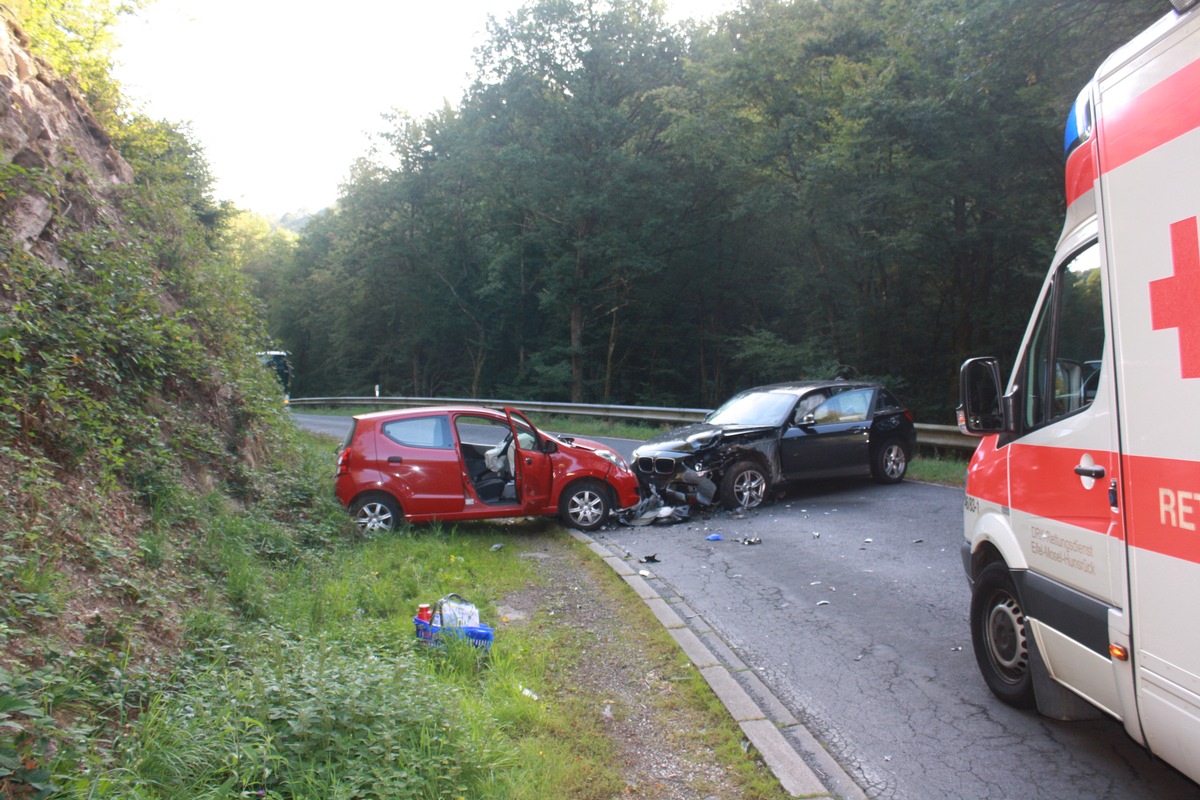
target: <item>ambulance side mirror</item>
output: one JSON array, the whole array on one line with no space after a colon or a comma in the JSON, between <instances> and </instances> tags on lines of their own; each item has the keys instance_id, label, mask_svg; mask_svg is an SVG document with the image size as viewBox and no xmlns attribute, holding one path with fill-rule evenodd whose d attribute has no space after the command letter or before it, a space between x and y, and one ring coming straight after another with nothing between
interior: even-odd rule
<instances>
[{"instance_id":1,"label":"ambulance side mirror","mask_svg":"<svg viewBox=\"0 0 1200 800\"><path fill-rule=\"evenodd\" d=\"M960 404L957 410L958 425L963 434L978 435L1012 432L1011 401L1002 395L1002 382L998 360L992 356L966 360L960 370Z\"/></svg>"}]
</instances>

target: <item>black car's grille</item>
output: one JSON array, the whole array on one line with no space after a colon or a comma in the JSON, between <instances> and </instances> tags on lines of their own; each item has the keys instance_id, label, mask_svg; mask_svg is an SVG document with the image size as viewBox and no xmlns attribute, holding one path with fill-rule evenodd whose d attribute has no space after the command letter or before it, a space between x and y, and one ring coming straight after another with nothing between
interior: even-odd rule
<instances>
[{"instance_id":1,"label":"black car's grille","mask_svg":"<svg viewBox=\"0 0 1200 800\"><path fill-rule=\"evenodd\" d=\"M670 475L676 471L676 463L674 458L643 456L637 459L637 467L639 471L647 474Z\"/></svg>"}]
</instances>

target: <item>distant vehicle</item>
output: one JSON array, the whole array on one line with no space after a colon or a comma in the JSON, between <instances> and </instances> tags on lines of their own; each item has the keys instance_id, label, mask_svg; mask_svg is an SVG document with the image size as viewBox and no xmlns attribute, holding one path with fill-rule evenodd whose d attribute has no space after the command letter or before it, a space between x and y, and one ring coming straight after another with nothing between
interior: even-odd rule
<instances>
[{"instance_id":1,"label":"distant vehicle","mask_svg":"<svg viewBox=\"0 0 1200 800\"><path fill-rule=\"evenodd\" d=\"M1062 720L1109 715L1122 722L1131 737L1196 781L1200 781L1200 631L1190 617L1200 602L1200 428L1188 421L1188 410L1200 407L1200 10L1191 0L1179 0L1166 16L1105 59L1069 113L1064 139L1066 211L1061 237L1006 384L996 357L970 358L961 368L959 423L964 432L983 436L966 474L962 560L972 591L969 613L975 657L987 687L1004 702Z\"/></svg>"},{"instance_id":2,"label":"distant vehicle","mask_svg":"<svg viewBox=\"0 0 1200 800\"><path fill-rule=\"evenodd\" d=\"M335 489L337 498L350 509L357 525L364 531L390 530L405 522L469 520L523 516L559 515L567 524L587 532L601 527L614 511L635 506L640 500L638 480L621 455L591 440L543 433L518 411L507 407L503 412L483 407L453 406L382 411L357 416L338 453Z\"/></svg>"},{"instance_id":3,"label":"distant vehicle","mask_svg":"<svg viewBox=\"0 0 1200 800\"><path fill-rule=\"evenodd\" d=\"M289 352L280 350L261 351L257 354L264 365L272 369L275 373L283 389L285 396L290 396L290 383L292 376L292 369L288 358Z\"/></svg>"},{"instance_id":4,"label":"distant vehicle","mask_svg":"<svg viewBox=\"0 0 1200 800\"><path fill-rule=\"evenodd\" d=\"M917 442L912 415L888 389L870 382L832 381L787 383L759 387L739 393L709 415L704 422L682 427L648 440L634 451L633 460L640 480L670 503L722 503L729 508L760 506L776 486L786 482L812 478L870 475L883 484L902 481Z\"/></svg>"}]
</instances>

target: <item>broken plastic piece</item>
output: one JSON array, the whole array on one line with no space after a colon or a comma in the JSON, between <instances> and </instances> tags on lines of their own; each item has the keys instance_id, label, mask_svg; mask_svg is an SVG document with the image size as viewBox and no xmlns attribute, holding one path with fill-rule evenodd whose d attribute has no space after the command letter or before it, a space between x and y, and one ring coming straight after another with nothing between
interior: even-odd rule
<instances>
[{"instance_id":1,"label":"broken plastic piece","mask_svg":"<svg viewBox=\"0 0 1200 800\"><path fill-rule=\"evenodd\" d=\"M709 541L723 541L723 536L718 533L714 533L705 538Z\"/></svg>"},{"instance_id":2,"label":"broken plastic piece","mask_svg":"<svg viewBox=\"0 0 1200 800\"><path fill-rule=\"evenodd\" d=\"M690 507L686 505L666 505L655 489L651 486L649 494L636 505L619 512L618 523L631 526L645 526L653 524L672 524L686 520L690 513Z\"/></svg>"},{"instance_id":3,"label":"broken plastic piece","mask_svg":"<svg viewBox=\"0 0 1200 800\"><path fill-rule=\"evenodd\" d=\"M656 554L645 555L638 563L658 563L659 561L657 558Z\"/></svg>"},{"instance_id":4,"label":"broken plastic piece","mask_svg":"<svg viewBox=\"0 0 1200 800\"><path fill-rule=\"evenodd\" d=\"M742 544L745 545L754 545L761 544L761 537L748 537L746 538L737 540Z\"/></svg>"}]
</instances>

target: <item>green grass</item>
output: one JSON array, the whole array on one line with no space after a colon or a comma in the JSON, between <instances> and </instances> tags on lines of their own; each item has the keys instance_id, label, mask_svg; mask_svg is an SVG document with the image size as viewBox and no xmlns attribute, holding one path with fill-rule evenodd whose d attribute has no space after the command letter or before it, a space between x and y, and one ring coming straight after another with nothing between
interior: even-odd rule
<instances>
[{"instance_id":1,"label":"green grass","mask_svg":"<svg viewBox=\"0 0 1200 800\"><path fill-rule=\"evenodd\" d=\"M930 456L919 454L909 464L907 479L915 481L940 484L949 486L960 487L964 486L966 470L968 462L966 458L959 458L944 456Z\"/></svg>"},{"instance_id":2,"label":"green grass","mask_svg":"<svg viewBox=\"0 0 1200 800\"><path fill-rule=\"evenodd\" d=\"M592 645L586 633L549 622L503 627L489 654L460 642L429 649L416 641L412 619L417 606L455 590L477 604L485 621L498 619L497 600L544 579L521 551L548 536L567 536L553 522L531 521L518 525L419 526L372 538L363 538L325 491L328 442L305 435L291 467L277 473L269 493L253 503L234 503L218 493L164 497L143 540L144 557L176 567L189 545L188 604L179 610L187 645L168 672L144 670L107 644L26 677L0 672L0 722L16 720L26 735L23 745L0 752L38 768L18 775L34 797L159 799L260 797L280 800L358 798L521 800L603 800L620 795L625 785L614 744L594 710L602 701L586 686L564 686L562 675ZM732 770L744 770L745 798L779 799L779 785L741 750L741 734L694 669L679 666L688 690L670 701L690 705L707 723L673 735L688 736L705 759L715 747ZM642 617L637 624L661 659L686 661L666 633ZM608 589L623 614L649 615L619 581ZM161 533L189 519L199 534L191 544ZM22 569L30 596L53 590ZM523 687L538 687L540 699L530 699ZM76 720L68 731L55 720Z\"/></svg>"}]
</instances>

